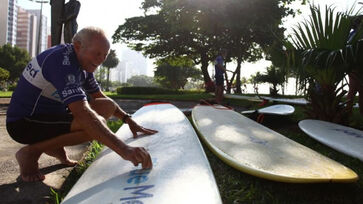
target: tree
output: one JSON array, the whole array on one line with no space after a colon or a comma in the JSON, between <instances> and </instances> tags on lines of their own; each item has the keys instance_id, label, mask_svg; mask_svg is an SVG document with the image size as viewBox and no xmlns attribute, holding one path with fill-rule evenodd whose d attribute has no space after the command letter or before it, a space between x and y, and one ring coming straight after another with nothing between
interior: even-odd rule
<instances>
[{"instance_id":1,"label":"tree","mask_svg":"<svg viewBox=\"0 0 363 204\"><path fill-rule=\"evenodd\" d=\"M284 28L281 26L282 18L290 14L293 14L293 11L278 3L284 3L283 5L287 5L291 1L272 1L268 0L246 1L239 1L227 0L225 2L227 6L227 12L223 15L226 29L226 37L225 42L230 52L229 57L236 60L237 66L231 78L231 82L234 81L234 77L236 77L236 92L241 94L241 64L244 62L251 62L259 60L265 56L268 60L270 57L269 53L274 45L275 45L284 38ZM256 15L251 15L252 13Z\"/></svg>"},{"instance_id":2,"label":"tree","mask_svg":"<svg viewBox=\"0 0 363 204\"><path fill-rule=\"evenodd\" d=\"M157 85L153 83L154 78L149 76L143 75L135 75L137 76L133 76L127 80L127 83L133 86L146 87L154 87Z\"/></svg>"},{"instance_id":3,"label":"tree","mask_svg":"<svg viewBox=\"0 0 363 204\"><path fill-rule=\"evenodd\" d=\"M0 67L1 67L6 70L9 71L10 75L8 80L12 83L13 82L17 81L21 74L24 69L29 62L30 61L30 57L27 51L16 46L12 47L10 44L6 44L1 47L0 48Z\"/></svg>"},{"instance_id":4,"label":"tree","mask_svg":"<svg viewBox=\"0 0 363 204\"><path fill-rule=\"evenodd\" d=\"M249 80L248 81L253 85L254 91L257 94L259 94L258 89L258 84L261 83L260 77L261 79L261 74L260 72L256 72L256 74L251 76Z\"/></svg>"},{"instance_id":5,"label":"tree","mask_svg":"<svg viewBox=\"0 0 363 204\"><path fill-rule=\"evenodd\" d=\"M95 72L95 77L97 81L103 90L104 90L104 87L107 87L106 75L107 69L106 67L100 66Z\"/></svg>"},{"instance_id":6,"label":"tree","mask_svg":"<svg viewBox=\"0 0 363 204\"><path fill-rule=\"evenodd\" d=\"M145 11L145 15L126 19L126 22L117 29L112 38L116 42L122 42L127 44L133 49L139 51L151 58L162 58L170 56L178 57L187 56L193 60L196 65L200 64L205 84L210 84L211 80L207 69L210 61L214 60L217 53L220 48L228 48L231 58L237 58L238 63L237 72L237 83L239 83L240 73L240 64L247 59L256 60L261 56L261 49L270 43L273 36L268 35L271 31L275 31L280 34L284 31L278 27L281 22L281 18L289 14L285 6L293 0L260 0L250 1L244 0L240 1L230 0L200 0L196 1L184 0L144 0L142 5ZM153 14L147 15L149 10L153 10ZM255 15L248 15L251 13ZM269 18L265 17L267 14Z\"/></svg>"},{"instance_id":7,"label":"tree","mask_svg":"<svg viewBox=\"0 0 363 204\"><path fill-rule=\"evenodd\" d=\"M307 107L307 111L310 117L337 123L345 123L348 121L349 113L344 107L342 98L346 92L340 87L338 87L339 83L350 70L353 64L359 62L363 50L357 46L347 45L348 36L352 23L351 16L356 16L356 13L352 13L354 9L344 12L335 12L334 8L330 6L325 6L325 16L319 7L312 5L310 7L311 15L310 19L300 23L294 31L295 38L291 39L294 49L289 52L295 53L301 60L295 60L295 67L299 68L309 82L309 87L307 96L311 103ZM354 45L358 43L358 39L354 39L352 43ZM360 29L359 33L362 33L363 31Z\"/></svg>"},{"instance_id":8,"label":"tree","mask_svg":"<svg viewBox=\"0 0 363 204\"><path fill-rule=\"evenodd\" d=\"M193 66L194 65L192 61L186 58L165 58L156 62L157 66L154 72L155 77L155 81L159 83L162 86L166 88L179 89L184 89L185 84L188 82L188 78L201 79L201 71Z\"/></svg>"},{"instance_id":9,"label":"tree","mask_svg":"<svg viewBox=\"0 0 363 204\"><path fill-rule=\"evenodd\" d=\"M115 50L111 49L109 54L107 56L105 61L103 62L102 66L105 67L106 67L107 71L106 89L106 91L109 91L109 81L110 73L110 69L116 67L118 65L119 61L119 60L116 55Z\"/></svg>"},{"instance_id":10,"label":"tree","mask_svg":"<svg viewBox=\"0 0 363 204\"><path fill-rule=\"evenodd\" d=\"M258 83L268 83L272 85L270 88L270 93L272 96L276 96L278 95L278 91L277 87L278 85L283 86L283 84L285 81L285 76L284 72L280 69L272 65L271 66L267 68L267 70L265 74L257 75L259 76L255 78L255 81Z\"/></svg>"},{"instance_id":11,"label":"tree","mask_svg":"<svg viewBox=\"0 0 363 204\"><path fill-rule=\"evenodd\" d=\"M0 67L0 79L1 89L3 90L6 83L6 79L7 81L9 77L10 76L9 71L6 70Z\"/></svg>"}]
</instances>

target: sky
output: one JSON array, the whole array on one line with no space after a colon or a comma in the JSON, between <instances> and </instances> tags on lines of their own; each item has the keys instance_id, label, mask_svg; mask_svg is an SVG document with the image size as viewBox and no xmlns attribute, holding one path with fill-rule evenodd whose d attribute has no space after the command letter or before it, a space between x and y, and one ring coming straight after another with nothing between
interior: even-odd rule
<instances>
[{"instance_id":1,"label":"sky","mask_svg":"<svg viewBox=\"0 0 363 204\"><path fill-rule=\"evenodd\" d=\"M78 29L88 26L96 26L104 29L110 41L112 42L111 37L118 26L124 23L126 18L143 15L143 12L140 8L142 0L79 0L81 7L78 17L77 16ZM247 63L242 66L242 76L249 78L251 74L258 72L256 71L264 72L270 63L263 60L256 63ZM360 1L352 0L316 0L315 3L321 5L334 5L337 11L344 11L350 8L355 3ZM309 13L308 6L303 6L295 4L294 7L302 9L303 14L294 18L289 18L285 20L285 26L290 28L300 22L305 18L307 18ZM29 0L18 0L18 5L27 9L40 9L40 4ZM123 54L125 52L126 46L119 43L111 45L111 49L115 49L119 59L123 60L122 52ZM48 2L43 5L43 15L48 16L48 24L50 27L50 6ZM147 75L152 76L153 74L153 60L147 59ZM231 62L227 67L227 69L234 70L236 66ZM141 55L140 53L135 55Z\"/></svg>"}]
</instances>

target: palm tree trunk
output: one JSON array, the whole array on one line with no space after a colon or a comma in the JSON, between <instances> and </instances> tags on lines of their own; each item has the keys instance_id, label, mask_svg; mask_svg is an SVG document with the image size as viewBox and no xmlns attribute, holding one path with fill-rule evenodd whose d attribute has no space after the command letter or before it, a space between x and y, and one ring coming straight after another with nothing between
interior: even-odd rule
<instances>
[{"instance_id":1,"label":"palm tree trunk","mask_svg":"<svg viewBox=\"0 0 363 204\"><path fill-rule=\"evenodd\" d=\"M107 67L107 76L106 87L106 91L109 91L109 81L110 69L111 68Z\"/></svg>"}]
</instances>

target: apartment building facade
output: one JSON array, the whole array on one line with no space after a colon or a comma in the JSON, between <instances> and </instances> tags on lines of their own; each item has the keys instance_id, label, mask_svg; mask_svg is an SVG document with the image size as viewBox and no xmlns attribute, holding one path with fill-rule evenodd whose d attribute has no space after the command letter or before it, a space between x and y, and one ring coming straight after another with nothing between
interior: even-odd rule
<instances>
[{"instance_id":1,"label":"apartment building facade","mask_svg":"<svg viewBox=\"0 0 363 204\"><path fill-rule=\"evenodd\" d=\"M0 0L0 46L1 46L8 43L12 45L16 45L16 39L17 31L16 33L17 25L17 1L15 0Z\"/></svg>"},{"instance_id":2,"label":"apartment building facade","mask_svg":"<svg viewBox=\"0 0 363 204\"><path fill-rule=\"evenodd\" d=\"M34 15L30 13L24 9L19 7L18 10L17 31L17 36L16 45L21 48L25 49L30 53L28 54L32 57L36 56L37 52L37 30L38 26L37 22L37 16Z\"/></svg>"},{"instance_id":3,"label":"apartment building facade","mask_svg":"<svg viewBox=\"0 0 363 204\"><path fill-rule=\"evenodd\" d=\"M37 34L36 38L37 38L36 42L37 46L37 54L38 52L38 45L39 47L39 53L47 49L48 47L48 42L47 23L47 17L41 14L40 10L25 10L36 17L37 19ZM41 40L40 41L40 42L37 41ZM41 18L43 19L40 19Z\"/></svg>"}]
</instances>

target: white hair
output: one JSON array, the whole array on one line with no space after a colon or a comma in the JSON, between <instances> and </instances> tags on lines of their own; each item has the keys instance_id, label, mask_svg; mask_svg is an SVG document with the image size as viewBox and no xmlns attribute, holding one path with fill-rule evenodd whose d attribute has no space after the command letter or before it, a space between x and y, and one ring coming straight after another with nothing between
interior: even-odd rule
<instances>
[{"instance_id":1,"label":"white hair","mask_svg":"<svg viewBox=\"0 0 363 204\"><path fill-rule=\"evenodd\" d=\"M90 26L82 29L74 35L72 39L73 43L75 42L79 42L80 43L84 46L87 46L89 42L91 42L93 38L93 37L98 36L102 37L109 43L106 37L105 33L102 29L97 27Z\"/></svg>"}]
</instances>

